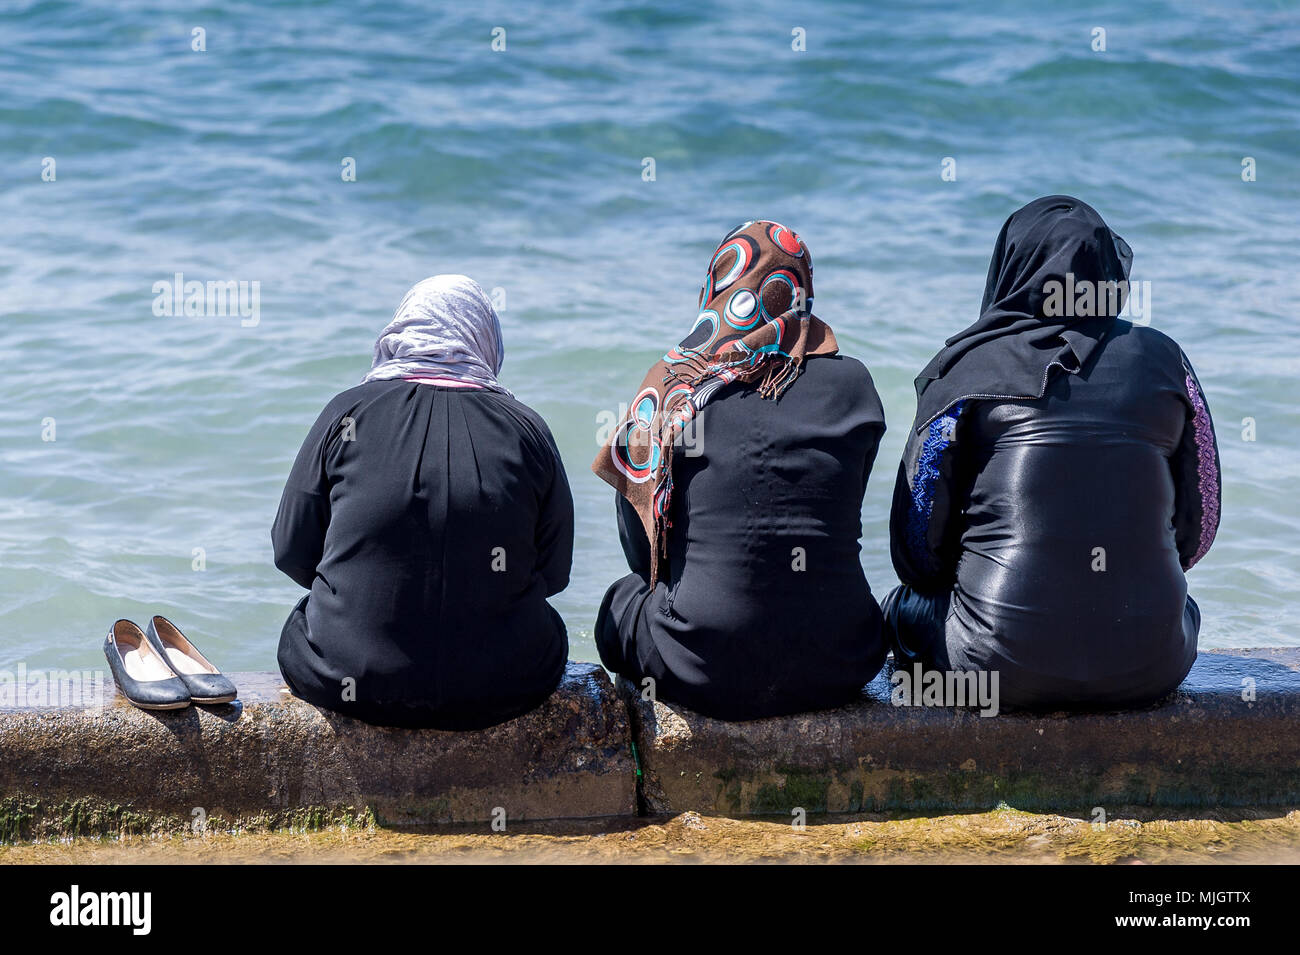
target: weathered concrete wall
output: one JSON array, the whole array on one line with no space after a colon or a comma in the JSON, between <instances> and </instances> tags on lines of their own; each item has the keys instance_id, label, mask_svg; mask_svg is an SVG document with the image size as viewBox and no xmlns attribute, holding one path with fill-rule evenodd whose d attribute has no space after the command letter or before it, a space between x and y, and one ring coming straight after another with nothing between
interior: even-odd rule
<instances>
[{"instance_id":1,"label":"weathered concrete wall","mask_svg":"<svg viewBox=\"0 0 1300 955\"><path fill-rule=\"evenodd\" d=\"M640 786L645 806L653 813L789 814L799 806L811 813L883 810L988 809L1004 802L1016 808L1059 810L1111 805L1217 806L1242 805L1300 805L1300 649L1202 653L1189 679L1172 700L1143 710L1107 713L1009 714L985 719L967 710L891 706L888 670L867 687L860 702L837 710L735 724L712 720L680 707L642 700L636 688L620 679L618 691L628 703L643 776ZM1255 701L1243 701L1244 680L1254 680Z\"/></svg>"},{"instance_id":2,"label":"weathered concrete wall","mask_svg":"<svg viewBox=\"0 0 1300 955\"><path fill-rule=\"evenodd\" d=\"M638 783L645 808L654 813L696 812L733 815L900 810L990 809L1002 802L1019 809L1086 810L1094 806L1300 806L1300 649L1205 653L1175 698L1144 710L1106 713L977 715L965 710L891 706L888 670L866 689L860 702L841 709L738 724L721 723L672 705L646 702L624 681L615 689L599 666L570 663L562 686L541 708L496 728L465 733L379 728L317 709L282 692L274 674L234 674L242 699L236 704L159 713L140 711L113 695L89 708L0 710L0 841L86 834L178 831L200 817L213 829L311 827L373 820L383 825L485 822L499 806L508 821L631 815L636 810L637 768L630 755L635 740L642 775ZM1253 681L1254 700L1242 699L1245 680Z\"/></svg>"},{"instance_id":3,"label":"weathered concrete wall","mask_svg":"<svg viewBox=\"0 0 1300 955\"><path fill-rule=\"evenodd\" d=\"M281 691L279 678L270 674L233 674L242 696L235 704L170 712L141 712L116 696L90 709L14 710L0 713L0 841L54 835L171 830L187 827L199 814L214 828L320 825L372 818L389 825L484 821L500 806L509 821L632 814L635 810L635 768L631 758L627 715L603 669L592 664L569 664L562 686L540 708L505 724L482 731L460 733L376 727L318 709Z\"/></svg>"}]
</instances>

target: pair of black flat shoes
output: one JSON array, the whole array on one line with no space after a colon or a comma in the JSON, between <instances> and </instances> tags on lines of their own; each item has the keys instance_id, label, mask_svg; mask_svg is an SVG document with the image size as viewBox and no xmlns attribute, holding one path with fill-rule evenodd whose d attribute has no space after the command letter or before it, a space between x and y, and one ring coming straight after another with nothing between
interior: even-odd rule
<instances>
[{"instance_id":1,"label":"pair of black flat shoes","mask_svg":"<svg viewBox=\"0 0 1300 955\"><path fill-rule=\"evenodd\" d=\"M153 710L181 709L192 704L218 704L232 702L238 694L235 685L204 657L173 623L157 615L151 618L146 633L130 620L118 619L109 630L104 649L112 675L125 697L137 707Z\"/></svg>"}]
</instances>

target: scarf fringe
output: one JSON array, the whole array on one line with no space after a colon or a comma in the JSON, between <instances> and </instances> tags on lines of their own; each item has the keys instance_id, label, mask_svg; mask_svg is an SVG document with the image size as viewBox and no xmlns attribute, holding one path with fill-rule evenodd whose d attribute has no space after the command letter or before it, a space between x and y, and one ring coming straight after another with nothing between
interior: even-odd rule
<instances>
[{"instance_id":1,"label":"scarf fringe","mask_svg":"<svg viewBox=\"0 0 1300 955\"><path fill-rule=\"evenodd\" d=\"M667 538L666 531L671 525L667 518L673 488L672 467L675 442L669 442L663 446L662 453L663 477L653 496L654 519L652 531L651 550L650 585L654 587L658 579L658 571L661 556L667 558Z\"/></svg>"},{"instance_id":2,"label":"scarf fringe","mask_svg":"<svg viewBox=\"0 0 1300 955\"><path fill-rule=\"evenodd\" d=\"M799 376L802 363L802 357L789 356L783 362L772 362L763 380L757 387L760 397L775 399L779 398L785 391Z\"/></svg>"}]
</instances>

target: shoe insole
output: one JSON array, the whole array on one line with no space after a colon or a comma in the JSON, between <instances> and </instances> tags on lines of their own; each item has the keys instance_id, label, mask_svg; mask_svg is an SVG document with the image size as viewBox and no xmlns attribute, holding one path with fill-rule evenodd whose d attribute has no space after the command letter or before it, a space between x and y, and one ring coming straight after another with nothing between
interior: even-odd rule
<instances>
[{"instance_id":1,"label":"shoe insole","mask_svg":"<svg viewBox=\"0 0 1300 955\"><path fill-rule=\"evenodd\" d=\"M199 663L186 655L178 648L167 646L165 650L169 664L178 673L189 675L208 673L211 672Z\"/></svg>"},{"instance_id":2,"label":"shoe insole","mask_svg":"<svg viewBox=\"0 0 1300 955\"><path fill-rule=\"evenodd\" d=\"M140 682L148 682L169 679L175 676L155 653L143 653L139 647L125 651L122 656L127 674L133 679Z\"/></svg>"}]
</instances>

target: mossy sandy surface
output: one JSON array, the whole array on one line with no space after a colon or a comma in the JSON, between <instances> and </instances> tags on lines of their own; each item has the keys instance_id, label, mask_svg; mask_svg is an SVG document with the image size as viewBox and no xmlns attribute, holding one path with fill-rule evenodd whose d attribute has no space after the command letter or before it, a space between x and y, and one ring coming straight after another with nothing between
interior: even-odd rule
<instances>
[{"instance_id":1,"label":"mossy sandy surface","mask_svg":"<svg viewBox=\"0 0 1300 955\"><path fill-rule=\"evenodd\" d=\"M734 819L686 813L672 818L507 824L507 832L492 832L489 826L400 830L372 825L326 827L320 830L84 838L0 847L0 863L319 863L323 864L501 862L616 863L708 862L979 863L1300 863L1300 810L1265 809L1192 814L1137 809L1111 812L1105 827L1093 825L1090 815L1039 814L1007 809L981 813L907 817L878 814L812 819L802 830L781 819Z\"/></svg>"},{"instance_id":2,"label":"mossy sandy surface","mask_svg":"<svg viewBox=\"0 0 1300 955\"><path fill-rule=\"evenodd\" d=\"M194 817L144 812L129 806L98 799L48 800L25 796L11 796L0 800L0 845L24 843L49 844L54 842L94 844L105 839L122 842L130 837L140 837L151 842L169 834L190 833L195 827ZM373 826L374 821L372 812L320 807L301 807L290 810L269 812L229 819L219 814L203 821L207 830L237 833L315 831L336 828L343 830Z\"/></svg>"}]
</instances>

